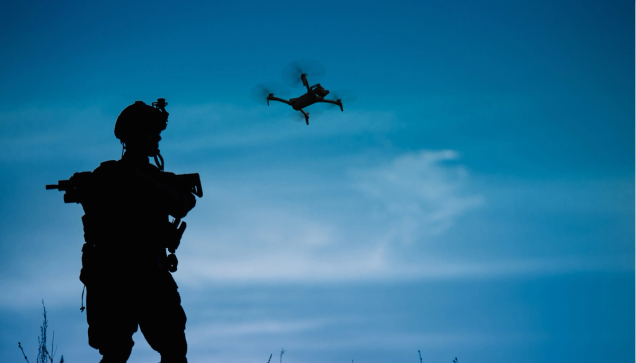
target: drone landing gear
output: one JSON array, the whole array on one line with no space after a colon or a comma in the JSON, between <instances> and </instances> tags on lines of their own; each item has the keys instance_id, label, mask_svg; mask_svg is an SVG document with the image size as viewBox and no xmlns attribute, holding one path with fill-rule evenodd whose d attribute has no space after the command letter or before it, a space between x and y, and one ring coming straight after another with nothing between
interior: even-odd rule
<instances>
[{"instance_id":1,"label":"drone landing gear","mask_svg":"<svg viewBox=\"0 0 636 363\"><path fill-rule=\"evenodd\" d=\"M308 119L309 121L309 114L305 111L302 109L298 110L301 112L302 112L305 117L306 123L307 126L309 124Z\"/></svg>"}]
</instances>

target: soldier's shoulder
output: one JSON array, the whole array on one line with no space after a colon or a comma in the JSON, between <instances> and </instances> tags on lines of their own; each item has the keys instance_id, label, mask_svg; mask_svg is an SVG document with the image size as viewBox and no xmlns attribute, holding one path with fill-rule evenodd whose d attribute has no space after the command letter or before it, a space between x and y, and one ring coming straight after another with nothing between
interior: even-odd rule
<instances>
[{"instance_id":1,"label":"soldier's shoulder","mask_svg":"<svg viewBox=\"0 0 636 363\"><path fill-rule=\"evenodd\" d=\"M101 163L100 164L94 171L95 172L101 172L113 170L119 168L118 161L116 160L109 160Z\"/></svg>"},{"instance_id":2,"label":"soldier's shoulder","mask_svg":"<svg viewBox=\"0 0 636 363\"><path fill-rule=\"evenodd\" d=\"M110 168L115 167L119 164L119 160L110 160L102 162L98 168Z\"/></svg>"},{"instance_id":3,"label":"soldier's shoulder","mask_svg":"<svg viewBox=\"0 0 636 363\"><path fill-rule=\"evenodd\" d=\"M108 160L110 161L105 161L100 164L92 173L95 177L102 178L108 178L115 177L125 172L122 164L117 160Z\"/></svg>"}]
</instances>

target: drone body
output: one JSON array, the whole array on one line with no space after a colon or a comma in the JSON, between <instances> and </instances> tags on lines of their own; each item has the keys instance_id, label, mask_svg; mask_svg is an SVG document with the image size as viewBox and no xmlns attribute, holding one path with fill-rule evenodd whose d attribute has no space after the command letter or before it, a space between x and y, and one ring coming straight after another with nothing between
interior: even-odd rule
<instances>
[{"instance_id":1,"label":"drone body","mask_svg":"<svg viewBox=\"0 0 636 363\"><path fill-rule=\"evenodd\" d=\"M287 78L288 82L294 85L299 79L307 90L306 93L296 98L292 98L288 100L276 96L276 94L286 93L275 84L259 84L252 92L254 98L259 102L265 95L268 107L270 101L278 101L289 105L295 110L300 111L303 115L308 126L309 122L309 113L303 109L317 103L324 103L338 106L343 112L343 106L342 99L336 96L334 100L324 98L331 93L318 83L310 87L306 76L313 75L319 77L324 74L324 70L320 64L314 61L305 60L293 62L284 69L283 78ZM312 70L302 69L304 68L315 68ZM354 100L353 96L348 98Z\"/></svg>"},{"instance_id":2,"label":"drone body","mask_svg":"<svg viewBox=\"0 0 636 363\"><path fill-rule=\"evenodd\" d=\"M342 112L343 110L341 99L334 100L330 100L323 98L330 93L319 84L310 87L307 79L307 75L303 73L301 77L303 84L307 89L307 93L299 97L288 100L276 97L271 92L267 97L268 106L270 100L282 102L291 105L293 109L303 113L307 126L309 123L309 114L304 109L304 108L319 102L335 104L339 106Z\"/></svg>"}]
</instances>

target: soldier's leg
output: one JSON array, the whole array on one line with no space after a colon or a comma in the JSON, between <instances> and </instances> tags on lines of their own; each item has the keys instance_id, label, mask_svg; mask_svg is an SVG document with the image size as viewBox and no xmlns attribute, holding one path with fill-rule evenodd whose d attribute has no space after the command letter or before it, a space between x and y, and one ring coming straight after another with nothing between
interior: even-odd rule
<instances>
[{"instance_id":1,"label":"soldier's leg","mask_svg":"<svg viewBox=\"0 0 636 363\"><path fill-rule=\"evenodd\" d=\"M186 363L187 344L185 334L186 316L181 304L180 296L177 290L177 286L168 271L160 271L149 285L144 298L144 311L140 316L139 325L143 334L150 346L161 354L161 363Z\"/></svg>"},{"instance_id":2,"label":"soldier's leg","mask_svg":"<svg viewBox=\"0 0 636 363\"><path fill-rule=\"evenodd\" d=\"M134 318L127 296L120 291L114 291L112 284L97 284L87 287L86 306L87 319L89 326L88 331L89 345L98 350L103 357L101 363L125 363L129 357L134 343L131 336L137 331L137 322Z\"/></svg>"}]
</instances>

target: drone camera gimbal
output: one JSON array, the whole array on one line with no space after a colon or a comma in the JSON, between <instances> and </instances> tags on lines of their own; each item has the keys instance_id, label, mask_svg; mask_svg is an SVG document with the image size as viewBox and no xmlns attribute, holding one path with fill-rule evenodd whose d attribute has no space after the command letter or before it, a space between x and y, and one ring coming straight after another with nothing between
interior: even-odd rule
<instances>
[{"instance_id":1,"label":"drone camera gimbal","mask_svg":"<svg viewBox=\"0 0 636 363\"><path fill-rule=\"evenodd\" d=\"M152 102L152 106L159 109L164 109L168 104L165 100L165 98L158 98L156 102Z\"/></svg>"}]
</instances>

